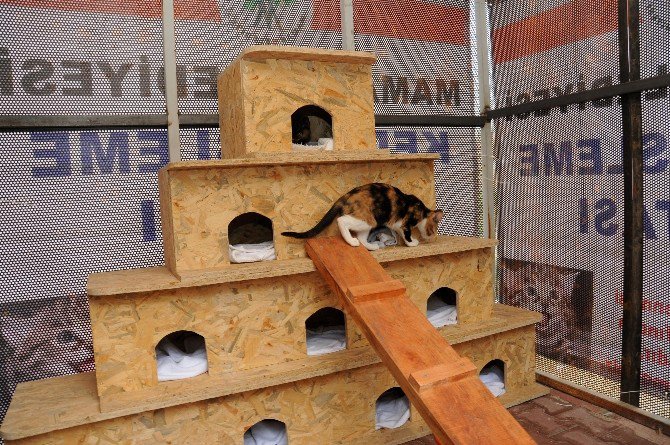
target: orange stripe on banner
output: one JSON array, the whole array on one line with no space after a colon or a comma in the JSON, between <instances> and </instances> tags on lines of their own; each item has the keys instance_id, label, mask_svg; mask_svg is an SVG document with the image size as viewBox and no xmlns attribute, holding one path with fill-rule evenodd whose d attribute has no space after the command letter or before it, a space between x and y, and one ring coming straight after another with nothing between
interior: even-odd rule
<instances>
[{"instance_id":1,"label":"orange stripe on banner","mask_svg":"<svg viewBox=\"0 0 670 445\"><path fill-rule=\"evenodd\" d=\"M458 45L466 45L469 41L468 29L469 21L469 11L463 8L451 7L415 0L396 1L388 0L356 0L354 4L354 28L356 33L375 35L394 38L447 43ZM339 0L313 0L313 17L311 25L312 29L341 32Z\"/></svg>"},{"instance_id":2,"label":"orange stripe on banner","mask_svg":"<svg viewBox=\"0 0 670 445\"><path fill-rule=\"evenodd\" d=\"M617 13L617 0L574 0L566 4L520 21L502 27L494 31L494 59L496 63L501 63L586 39L613 31L618 28Z\"/></svg>"},{"instance_id":3,"label":"orange stripe on banner","mask_svg":"<svg viewBox=\"0 0 670 445\"><path fill-rule=\"evenodd\" d=\"M0 4L34 8L53 9L58 10L97 13L105 13L129 16L137 16L145 18L162 18L162 0L62 0L58 1L50 0L0 0ZM216 0L175 0L175 19L212 21L221 22L221 17Z\"/></svg>"}]
</instances>

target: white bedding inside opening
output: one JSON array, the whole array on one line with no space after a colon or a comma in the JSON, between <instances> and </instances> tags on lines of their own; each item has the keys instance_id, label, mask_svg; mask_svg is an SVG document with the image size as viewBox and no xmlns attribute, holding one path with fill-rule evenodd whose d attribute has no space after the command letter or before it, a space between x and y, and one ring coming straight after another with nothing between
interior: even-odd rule
<instances>
[{"instance_id":1,"label":"white bedding inside opening","mask_svg":"<svg viewBox=\"0 0 670 445\"><path fill-rule=\"evenodd\" d=\"M193 377L205 373L208 369L207 357L204 339L198 335L185 333L183 338L184 350L177 346L167 337L160 341L156 348L156 354L158 381L163 381L183 379Z\"/></svg>"},{"instance_id":2,"label":"white bedding inside opening","mask_svg":"<svg viewBox=\"0 0 670 445\"><path fill-rule=\"evenodd\" d=\"M380 396L376 403L376 422L375 429L378 430L382 428L398 428L407 422L410 417L410 403L408 399L401 390L392 390L387 392Z\"/></svg>"},{"instance_id":3,"label":"white bedding inside opening","mask_svg":"<svg viewBox=\"0 0 670 445\"><path fill-rule=\"evenodd\" d=\"M244 435L244 445L288 445L288 438L286 428L284 423L273 419L267 419L257 423L247 430Z\"/></svg>"},{"instance_id":4,"label":"white bedding inside opening","mask_svg":"<svg viewBox=\"0 0 670 445\"><path fill-rule=\"evenodd\" d=\"M306 337L307 355L318 355L330 353L346 349L346 334L344 325L338 326L320 326L309 329L306 330Z\"/></svg>"},{"instance_id":5,"label":"white bedding inside opening","mask_svg":"<svg viewBox=\"0 0 670 445\"><path fill-rule=\"evenodd\" d=\"M317 142L315 143L302 144L294 143L292 145L293 150L320 150L329 151L333 150L333 138L319 138Z\"/></svg>"},{"instance_id":6,"label":"white bedding inside opening","mask_svg":"<svg viewBox=\"0 0 670 445\"><path fill-rule=\"evenodd\" d=\"M250 244L233 244L229 245L229 258L231 263L246 263L250 262L274 260L276 259L276 255L273 241L267 241L263 242Z\"/></svg>"},{"instance_id":7,"label":"white bedding inside opening","mask_svg":"<svg viewBox=\"0 0 670 445\"><path fill-rule=\"evenodd\" d=\"M432 325L437 328L448 325L452 325L457 323L457 306L455 305L448 304L440 298L430 298L427 303L427 318Z\"/></svg>"},{"instance_id":8,"label":"white bedding inside opening","mask_svg":"<svg viewBox=\"0 0 670 445\"><path fill-rule=\"evenodd\" d=\"M480 372L480 379L496 398L498 397L506 392L504 380L504 372L501 366L497 364L488 365Z\"/></svg>"}]
</instances>

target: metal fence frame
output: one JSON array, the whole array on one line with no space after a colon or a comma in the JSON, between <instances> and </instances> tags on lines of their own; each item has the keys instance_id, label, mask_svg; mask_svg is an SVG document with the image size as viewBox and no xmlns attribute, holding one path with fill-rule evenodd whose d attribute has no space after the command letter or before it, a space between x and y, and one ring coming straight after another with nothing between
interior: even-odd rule
<instances>
[{"instance_id":1,"label":"metal fence frame","mask_svg":"<svg viewBox=\"0 0 670 445\"><path fill-rule=\"evenodd\" d=\"M618 0L620 84L494 109L491 102L491 75L490 56L492 52L491 31L488 20L493 0L473 0L476 32L480 115L457 116L435 115L376 115L376 126L441 127L481 127L482 183L482 210L485 236L494 238L498 236L494 200L496 183L493 120L501 118L595 100L620 96L622 100L622 124L624 131L624 275L623 329L621 387L620 400L635 407L639 406L642 324L642 230L643 226L641 92L670 86L670 75L660 75L640 80L639 0ZM163 0L163 33L164 41L166 113L134 115L53 116L43 115L0 116L0 132L35 130L116 129L123 127L167 127L171 163L180 161L179 128L198 126L218 126L218 114L182 114L178 113L173 0ZM584 389L580 394L591 401L621 414L670 433L668 426L641 411L617 404L607 397L588 394ZM343 49L354 50L353 0L340 0L343 43ZM567 391L570 385L546 375L540 375L540 381Z\"/></svg>"}]
</instances>

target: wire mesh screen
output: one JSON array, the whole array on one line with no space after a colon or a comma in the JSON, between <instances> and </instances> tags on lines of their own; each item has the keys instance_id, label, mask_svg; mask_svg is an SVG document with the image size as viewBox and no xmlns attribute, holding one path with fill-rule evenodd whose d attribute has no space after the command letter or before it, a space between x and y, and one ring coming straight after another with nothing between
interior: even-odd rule
<instances>
[{"instance_id":1,"label":"wire mesh screen","mask_svg":"<svg viewBox=\"0 0 670 445\"><path fill-rule=\"evenodd\" d=\"M538 327L538 368L600 393L619 399L623 289L623 212L621 118L619 97L586 102L497 120L499 175L498 202L500 246L500 293L502 301L543 312L545 318ZM617 1L572 0L562 1L495 2L492 10L496 97L499 108L605 86L618 82ZM669 184L666 169L668 89L643 92L644 137L644 287L641 406L656 414L668 416L669 361L670 339L666 334L670 311L667 281L667 193ZM667 74L669 35L666 23L669 9L664 3L641 0L642 77Z\"/></svg>"},{"instance_id":2,"label":"wire mesh screen","mask_svg":"<svg viewBox=\"0 0 670 445\"><path fill-rule=\"evenodd\" d=\"M432 114L471 115L480 113L476 108L476 77L474 69L473 32L469 0L418 1L374 0L354 0L353 5L356 50L375 52L378 59L373 66L373 82L375 98L375 113L380 114Z\"/></svg>"},{"instance_id":3,"label":"wire mesh screen","mask_svg":"<svg viewBox=\"0 0 670 445\"><path fill-rule=\"evenodd\" d=\"M393 153L436 153L441 156L435 163L435 181L437 208L444 210L446 217L440 222L439 234L466 236L483 236L483 220L481 196L482 187L481 180L482 169L479 140L480 136L480 129L465 128L378 127L376 131L378 148L388 149Z\"/></svg>"},{"instance_id":4,"label":"wire mesh screen","mask_svg":"<svg viewBox=\"0 0 670 445\"><path fill-rule=\"evenodd\" d=\"M182 160L195 160L220 159L221 155L220 132L219 127L191 127L180 129L180 136Z\"/></svg>"},{"instance_id":5,"label":"wire mesh screen","mask_svg":"<svg viewBox=\"0 0 670 445\"><path fill-rule=\"evenodd\" d=\"M103 1L31 2L12 0L0 0L0 115L45 114L120 114L163 113L165 109L162 68L163 61L162 38L161 3L154 1Z\"/></svg>"},{"instance_id":6,"label":"wire mesh screen","mask_svg":"<svg viewBox=\"0 0 670 445\"><path fill-rule=\"evenodd\" d=\"M640 3L640 18L641 24L640 29L641 61L641 77L646 78L661 75L670 74L670 7L668 7L667 2L662 2L650 0L642 0ZM653 91L646 94L654 94ZM659 91L654 93L662 94Z\"/></svg>"},{"instance_id":7,"label":"wire mesh screen","mask_svg":"<svg viewBox=\"0 0 670 445\"><path fill-rule=\"evenodd\" d=\"M180 113L217 113L216 80L218 73L237 57L243 49L251 45L286 45L341 49L340 14L339 1L331 0L217 0L201 0L187 6L189 13L197 15L199 19L194 20L189 17L180 17L180 8L175 8L175 29L177 40L177 72L179 87L179 103Z\"/></svg>"},{"instance_id":8,"label":"wire mesh screen","mask_svg":"<svg viewBox=\"0 0 670 445\"><path fill-rule=\"evenodd\" d=\"M158 204L157 170L168 162L167 137L164 128L108 131L0 132L0 149L13 155L0 157L0 215L5 224L0 225L0 281L2 288L0 295L0 371L3 376L0 397L0 417L5 414L14 385L21 381L92 370L92 348L85 286L88 274L101 271L160 265L164 263Z\"/></svg>"},{"instance_id":9,"label":"wire mesh screen","mask_svg":"<svg viewBox=\"0 0 670 445\"><path fill-rule=\"evenodd\" d=\"M538 369L545 371L603 394L618 398L621 355L621 332L618 324L622 317L621 296L623 282L622 195L620 109L614 106L595 115L576 107L572 110L550 116L529 116L497 121L498 170L499 272L499 293L501 302L541 312L545 317L537 326Z\"/></svg>"},{"instance_id":10,"label":"wire mesh screen","mask_svg":"<svg viewBox=\"0 0 670 445\"><path fill-rule=\"evenodd\" d=\"M643 101L643 110L644 181L643 185L645 216L644 234L643 279L642 361L640 407L670 419L670 278L668 271L670 244L670 173L668 169L667 151L670 140L670 104L666 89L664 97L657 91L647 95L647 100Z\"/></svg>"},{"instance_id":11,"label":"wire mesh screen","mask_svg":"<svg viewBox=\"0 0 670 445\"><path fill-rule=\"evenodd\" d=\"M617 20L617 0L525 0L516 2L506 1L494 1L492 10L494 78L496 103L498 107L509 106L587 90L619 83ZM596 103L585 106L597 107Z\"/></svg>"}]
</instances>

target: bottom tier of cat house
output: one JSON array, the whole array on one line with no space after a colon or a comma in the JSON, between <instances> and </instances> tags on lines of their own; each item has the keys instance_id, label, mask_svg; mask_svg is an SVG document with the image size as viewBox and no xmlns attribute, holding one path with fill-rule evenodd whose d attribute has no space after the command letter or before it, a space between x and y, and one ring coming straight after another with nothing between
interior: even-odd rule
<instances>
[{"instance_id":1,"label":"bottom tier of cat house","mask_svg":"<svg viewBox=\"0 0 670 445\"><path fill-rule=\"evenodd\" d=\"M11 444L38 444L63 445L75 443L126 444L169 443L272 444L397 444L429 434L428 427L407 400L384 365L378 363L312 378L206 400L139 412L119 411L102 413L99 408L94 372L19 384L2 429L3 437ZM480 378L506 407L512 406L545 394L549 391L535 382L535 336L533 324L456 344L455 349L462 355L469 357L481 371Z\"/></svg>"}]
</instances>

